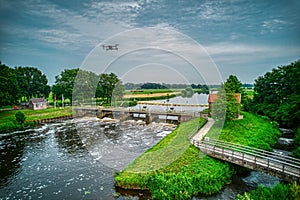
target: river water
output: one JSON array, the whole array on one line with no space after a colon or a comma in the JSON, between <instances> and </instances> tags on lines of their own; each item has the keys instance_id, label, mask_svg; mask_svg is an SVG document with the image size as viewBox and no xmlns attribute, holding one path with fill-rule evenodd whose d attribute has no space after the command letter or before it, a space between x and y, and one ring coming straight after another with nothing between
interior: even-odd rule
<instances>
[{"instance_id":1,"label":"river water","mask_svg":"<svg viewBox=\"0 0 300 200\"><path fill-rule=\"evenodd\" d=\"M46 124L38 128L1 135L0 140L0 199L121 199L127 199L127 197L117 195L114 185L113 173L122 169L139 155L162 139L166 135L172 131L175 127L164 123L153 123L149 125L145 125L142 121L128 121L121 123L102 122L96 118L79 119L69 120L62 123ZM244 181L240 178L235 179L233 184L227 186L219 193L210 197L198 197L193 199L231 199L238 193L248 190L249 188L245 183L253 187L264 182L269 183L272 177L266 177L261 181L262 174L254 172ZM131 199L138 199L138 197L131 197ZM275 178L274 183L279 182Z\"/></svg>"},{"instance_id":2,"label":"river water","mask_svg":"<svg viewBox=\"0 0 300 200\"><path fill-rule=\"evenodd\" d=\"M0 143L0 199L115 199L113 195L115 192L113 174L114 171L118 171L124 167L147 149L154 145L175 128L174 125L169 125L161 123L153 123L147 126L142 122L128 121L125 123L100 122L98 118L80 119L68 120L62 123L46 124L38 128L29 130L10 133L1 136Z\"/></svg>"}]
</instances>

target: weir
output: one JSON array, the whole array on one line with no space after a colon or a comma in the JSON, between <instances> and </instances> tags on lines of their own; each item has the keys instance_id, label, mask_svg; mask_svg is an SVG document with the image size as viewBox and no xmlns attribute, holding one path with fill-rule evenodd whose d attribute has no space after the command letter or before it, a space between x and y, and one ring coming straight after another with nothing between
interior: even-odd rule
<instances>
[{"instance_id":1,"label":"weir","mask_svg":"<svg viewBox=\"0 0 300 200\"><path fill-rule=\"evenodd\" d=\"M133 119L138 119L146 121L146 123L150 123L154 121L158 121L163 120L172 123L179 123L190 120L193 118L198 117L200 116L200 112L176 112L172 111L168 112L156 111L137 109L115 108L88 108L84 107L82 108L74 108L76 114L81 115L92 115L96 116L101 119L105 117L109 117L118 119L122 120Z\"/></svg>"}]
</instances>

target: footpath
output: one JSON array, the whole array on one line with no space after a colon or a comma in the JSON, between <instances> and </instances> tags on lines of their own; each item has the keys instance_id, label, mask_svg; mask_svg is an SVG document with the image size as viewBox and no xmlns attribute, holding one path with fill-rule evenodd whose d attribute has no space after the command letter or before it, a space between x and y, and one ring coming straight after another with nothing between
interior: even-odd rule
<instances>
[{"instance_id":1,"label":"footpath","mask_svg":"<svg viewBox=\"0 0 300 200\"><path fill-rule=\"evenodd\" d=\"M206 124L201 128L195 136L191 138L191 143L196 140L197 141L201 141L207 132L208 132L215 122L214 119L210 118L208 118L208 120Z\"/></svg>"}]
</instances>

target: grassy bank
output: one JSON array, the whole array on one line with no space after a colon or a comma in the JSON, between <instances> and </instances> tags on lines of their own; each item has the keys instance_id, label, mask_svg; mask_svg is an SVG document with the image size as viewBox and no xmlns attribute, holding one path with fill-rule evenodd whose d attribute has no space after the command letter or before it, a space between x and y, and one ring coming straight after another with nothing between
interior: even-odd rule
<instances>
[{"instance_id":1,"label":"grassy bank","mask_svg":"<svg viewBox=\"0 0 300 200\"><path fill-rule=\"evenodd\" d=\"M25 114L26 118L25 124L22 126L26 127L31 126L31 127L35 125L34 121L39 120L58 117L67 116L71 114L72 114L72 110L71 106L66 108L59 108L53 109L55 108L50 108L43 110L32 110L28 109L22 110L21 111ZM16 122L15 115L17 111L18 110L12 110L10 111L1 111L0 114L0 133L6 132L12 130L16 130L20 129L20 125Z\"/></svg>"},{"instance_id":2,"label":"grassy bank","mask_svg":"<svg viewBox=\"0 0 300 200\"><path fill-rule=\"evenodd\" d=\"M202 194L209 195L217 192L226 184L230 182L233 173L233 169L230 164L205 156L201 156L198 149L189 144L188 138L189 134L198 123L196 119L191 121L180 124L178 128L156 145L147 151L132 163L121 173L117 173L115 177L116 185L125 188L148 188L151 192L153 199L188 199L195 195ZM245 119L226 122L221 132L220 129L214 127L209 131L208 136L213 137L219 137L224 140L245 145L266 149L270 149L280 135L279 131L275 124L261 117L248 113L242 113ZM182 154L178 157L172 154L176 155L178 149L182 149ZM200 124L204 124L203 119L201 119ZM170 145L177 139L174 145Z\"/></svg>"},{"instance_id":3,"label":"grassy bank","mask_svg":"<svg viewBox=\"0 0 300 200\"><path fill-rule=\"evenodd\" d=\"M242 195L238 195L237 200L299 200L300 198L300 186L295 183L291 184L277 184L275 187L271 188L260 186L258 188L247 193L247 192Z\"/></svg>"},{"instance_id":4,"label":"grassy bank","mask_svg":"<svg viewBox=\"0 0 300 200\"><path fill-rule=\"evenodd\" d=\"M181 124L180 124L178 128L166 137L160 142L147 151L133 162L121 173L117 173L115 177L116 185L125 188L148 188L151 192L153 199L186 199L198 194L212 194L220 190L222 186L229 182L232 172L228 164L213 159L208 157L203 158L199 156L199 150L190 144L188 138L191 132L200 126L203 126L206 121L205 119L195 119Z\"/></svg>"},{"instance_id":5,"label":"grassy bank","mask_svg":"<svg viewBox=\"0 0 300 200\"><path fill-rule=\"evenodd\" d=\"M267 150L271 150L273 145L274 146L278 139L281 134L279 130L276 122L273 122L263 117L258 116L251 113L241 112L243 119L241 120L226 121L222 130L220 134L219 129L215 129L214 126L206 135L207 137L218 138L225 141L244 145L262 149Z\"/></svg>"}]
</instances>

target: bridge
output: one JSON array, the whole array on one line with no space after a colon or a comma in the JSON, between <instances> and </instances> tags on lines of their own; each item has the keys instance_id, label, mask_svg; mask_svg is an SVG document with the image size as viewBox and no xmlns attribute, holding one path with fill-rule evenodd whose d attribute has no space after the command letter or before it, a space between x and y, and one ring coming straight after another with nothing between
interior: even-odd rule
<instances>
[{"instance_id":1,"label":"bridge","mask_svg":"<svg viewBox=\"0 0 300 200\"><path fill-rule=\"evenodd\" d=\"M201 115L200 112L187 112L169 111L167 112L154 110L144 109L139 109L112 107L106 108L84 107L78 107L74 109L76 113L76 114L81 116L84 115L93 115L99 117L97 118L111 117L116 118L121 120L136 119L140 119L146 121L147 123L151 123L153 121L165 120L165 121L173 123L173 122L178 123L185 121L187 121L195 117L199 117Z\"/></svg>"},{"instance_id":2,"label":"bridge","mask_svg":"<svg viewBox=\"0 0 300 200\"><path fill-rule=\"evenodd\" d=\"M192 143L197 147L204 153L212 157L232 163L254 170L263 172L277 177L283 180L290 182L295 181L300 183L300 160L292 157L283 155L279 155L275 153L254 148L246 146L213 139L207 137L203 140L193 140Z\"/></svg>"}]
</instances>

